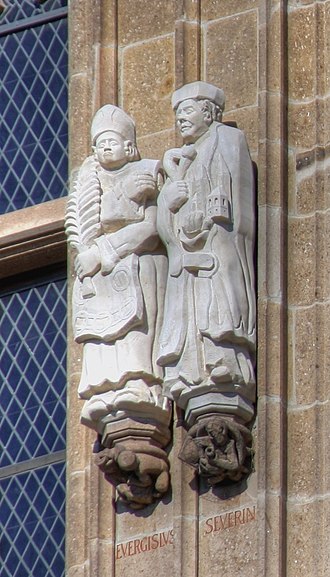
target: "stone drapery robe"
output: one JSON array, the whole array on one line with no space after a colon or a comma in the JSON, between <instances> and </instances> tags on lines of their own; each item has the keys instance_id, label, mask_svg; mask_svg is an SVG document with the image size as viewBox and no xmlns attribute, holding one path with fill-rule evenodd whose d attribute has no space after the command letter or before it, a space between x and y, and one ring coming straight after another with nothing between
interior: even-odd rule
<instances>
[{"instance_id":1,"label":"stone drapery robe","mask_svg":"<svg viewBox=\"0 0 330 577\"><path fill-rule=\"evenodd\" d=\"M185 180L189 188L188 200L177 210L172 208L168 196L171 179L167 179L158 199L158 230L168 252L169 268L165 302L164 323L161 335L158 363L165 367L165 384L168 394L184 407L184 403L180 401L180 396L204 386L217 390L216 380L212 376L216 367L223 367L224 373L230 373L228 380L236 387L244 389L244 394L253 402L255 393L254 374L255 322L254 271L253 255L254 251L254 182L252 165L244 135L240 130L214 121L209 130L194 145L195 158L191 162L182 157L178 164L178 176L175 180ZM222 194L222 199L227 205L228 217L216 222L207 215L214 198ZM191 235L189 228L189 219L195 211L203 213L203 227ZM181 168L182 163L186 164L186 169Z\"/></svg>"},{"instance_id":2,"label":"stone drapery robe","mask_svg":"<svg viewBox=\"0 0 330 577\"><path fill-rule=\"evenodd\" d=\"M82 421L94 428L94 423L112 410L120 409L122 400L126 408L132 400L132 406L138 402L164 403L160 394L162 370L156 362L156 356L161 323L167 270L166 257L157 250L159 240L156 228L156 198L158 191L156 184L161 163L151 160L142 160L129 163L117 171L105 171L99 164L96 173L101 187L100 210L100 229L97 236L92 242L98 246L101 259L101 269L91 277L93 292L86 296L84 288L85 278L82 282L76 278L73 291L73 322L75 339L84 344L82 370L78 392L80 397L87 400L82 413ZM146 173L155 177L155 190L147 195L131 197L127 190L132 191L135 177ZM87 180L95 162L91 156L85 162L80 171L82 181ZM113 256L118 260L113 267Z\"/></svg>"}]
</instances>

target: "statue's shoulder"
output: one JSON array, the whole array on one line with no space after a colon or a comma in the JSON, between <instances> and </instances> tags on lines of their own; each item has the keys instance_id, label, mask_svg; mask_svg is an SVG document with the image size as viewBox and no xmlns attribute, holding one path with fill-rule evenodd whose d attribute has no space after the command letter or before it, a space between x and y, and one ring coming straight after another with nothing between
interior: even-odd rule
<instances>
[{"instance_id":1,"label":"statue's shoulder","mask_svg":"<svg viewBox=\"0 0 330 577\"><path fill-rule=\"evenodd\" d=\"M136 172L140 174L147 173L151 174L154 178L157 176L159 172L162 172L163 168L161 160L149 159L141 159L130 164L131 170Z\"/></svg>"},{"instance_id":2,"label":"statue's shoulder","mask_svg":"<svg viewBox=\"0 0 330 577\"><path fill-rule=\"evenodd\" d=\"M222 123L218 123L216 127L216 130L217 134L234 141L239 141L246 138L245 137L244 132L240 129L233 123L228 124Z\"/></svg>"},{"instance_id":3,"label":"statue's shoulder","mask_svg":"<svg viewBox=\"0 0 330 577\"><path fill-rule=\"evenodd\" d=\"M218 144L221 148L222 152L226 157L229 156L235 155L235 151L239 150L242 154L248 152L248 146L245 134L242 130L234 126L226 124L222 124L218 123L220 124L216 127L216 131Z\"/></svg>"}]
</instances>

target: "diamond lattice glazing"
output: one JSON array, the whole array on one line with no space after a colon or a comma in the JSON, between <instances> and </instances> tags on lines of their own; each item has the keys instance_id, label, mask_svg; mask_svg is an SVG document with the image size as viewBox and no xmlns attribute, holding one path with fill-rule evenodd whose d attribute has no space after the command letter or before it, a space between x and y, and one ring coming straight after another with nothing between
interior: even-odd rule
<instances>
[{"instance_id":1,"label":"diamond lattice glazing","mask_svg":"<svg viewBox=\"0 0 330 577\"><path fill-rule=\"evenodd\" d=\"M0 25L11 23L15 21L48 12L48 11L67 6L67 0L3 0L6 7L0 16Z\"/></svg>"},{"instance_id":2,"label":"diamond lattice glazing","mask_svg":"<svg viewBox=\"0 0 330 577\"><path fill-rule=\"evenodd\" d=\"M0 480L0 577L63 577L64 573L65 495L65 463L59 463Z\"/></svg>"},{"instance_id":3,"label":"diamond lattice glazing","mask_svg":"<svg viewBox=\"0 0 330 577\"><path fill-rule=\"evenodd\" d=\"M56 21L26 29L0 37L0 72L1 76L0 99L0 180L1 184L0 201L0 213L8 212L64 196L67 192L67 143L68 137L67 114L67 23L65 18Z\"/></svg>"},{"instance_id":4,"label":"diamond lattice glazing","mask_svg":"<svg viewBox=\"0 0 330 577\"><path fill-rule=\"evenodd\" d=\"M63 280L49 283L0 298L0 397L1 401L0 424L0 435L2 447L0 454L0 467L6 466L65 449L65 424L66 404L65 399L66 377L65 369L66 349L66 284Z\"/></svg>"}]
</instances>

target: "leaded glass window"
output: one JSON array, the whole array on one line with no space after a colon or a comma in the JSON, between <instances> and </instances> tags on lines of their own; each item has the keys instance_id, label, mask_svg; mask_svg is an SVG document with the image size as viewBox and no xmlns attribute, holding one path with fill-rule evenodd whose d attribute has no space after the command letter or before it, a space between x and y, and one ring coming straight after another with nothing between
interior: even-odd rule
<instances>
[{"instance_id":1,"label":"leaded glass window","mask_svg":"<svg viewBox=\"0 0 330 577\"><path fill-rule=\"evenodd\" d=\"M4 0L5 7L0 16L0 145L1 152L0 165L0 214L61 197L67 194L67 148L68 134L67 111L67 13L67 0Z\"/></svg>"},{"instance_id":2,"label":"leaded glass window","mask_svg":"<svg viewBox=\"0 0 330 577\"><path fill-rule=\"evenodd\" d=\"M47 278L27 287L0 296L0 434L2 448L0 459L0 577L64 577L65 493L65 417L66 377L65 368L66 346L66 282L57 276L54 280Z\"/></svg>"}]
</instances>

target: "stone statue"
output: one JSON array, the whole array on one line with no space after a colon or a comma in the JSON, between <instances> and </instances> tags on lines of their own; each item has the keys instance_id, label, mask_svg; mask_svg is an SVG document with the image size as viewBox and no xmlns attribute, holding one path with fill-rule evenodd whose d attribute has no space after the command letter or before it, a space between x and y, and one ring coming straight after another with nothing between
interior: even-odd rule
<instances>
[{"instance_id":1,"label":"stone statue","mask_svg":"<svg viewBox=\"0 0 330 577\"><path fill-rule=\"evenodd\" d=\"M255 211L253 168L244 134L238 129L221 123L225 98L222 90L206 82L193 82L177 90L171 97L177 124L183 138L183 146L166 152L163 163L167 178L158 199L157 228L168 252L169 268L165 301L164 321L161 334L158 362L165 370L165 392L184 410L190 438L181 451L182 458L207 475L205 457L198 439L207 437L208 455L218 455L209 466L209 478L218 482L229 476L233 480L238 480L249 471L242 459L242 455L249 457L252 451L237 449L242 440L247 446L251 440L251 434L246 425L254 416L255 386L254 364L255 346L255 321L254 251ZM227 432L219 445L208 431L207 419L212 419L212 427L216 429L215 420L219 419L218 428L225 427ZM191 457L191 441L196 444L195 457ZM230 470L230 474L223 475L223 469ZM227 459L227 469L222 466Z\"/></svg>"},{"instance_id":2,"label":"stone statue","mask_svg":"<svg viewBox=\"0 0 330 577\"><path fill-rule=\"evenodd\" d=\"M144 473L144 454L153 457L156 448L159 465L159 476L155 465L152 475L143 477L144 503L149 503L167 490L169 481L167 458L164 449L170 438L168 426L170 417L169 401L162 393L162 369L156 362L159 334L162 323L163 305L167 272L167 258L159 249L159 240L156 227L156 199L163 179L160 161L141 159L136 145L134 121L122 110L110 104L104 106L96 113L91 126L91 132L94 154L83 162L68 201L66 225L69 243L77 252L75 260L76 279L73 290L73 325L76 342L83 343L82 370L79 387L79 396L86 400L81 417L83 423L98 432L102 449L117 454L128 450L139 455L139 467L133 459L139 474L135 476L133 465L120 471L121 484L126 483L130 501L134 504L134 488L139 487L137 503L141 506L141 477ZM126 459L116 459L117 470L121 461ZM156 482L161 474L161 484Z\"/></svg>"}]
</instances>

